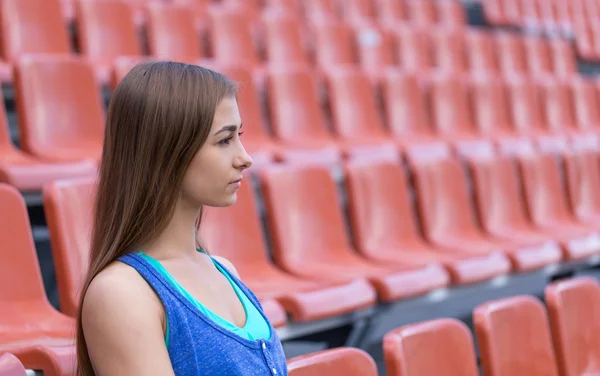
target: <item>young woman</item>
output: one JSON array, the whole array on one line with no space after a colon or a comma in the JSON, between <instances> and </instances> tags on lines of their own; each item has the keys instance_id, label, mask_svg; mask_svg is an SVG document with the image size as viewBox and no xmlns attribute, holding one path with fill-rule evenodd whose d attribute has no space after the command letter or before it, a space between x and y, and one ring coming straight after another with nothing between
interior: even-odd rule
<instances>
[{"instance_id":1,"label":"young woman","mask_svg":"<svg viewBox=\"0 0 600 376\"><path fill-rule=\"evenodd\" d=\"M171 62L153 62L137 66L124 78L112 96L109 108L97 192L89 271L82 290L77 332L78 376L130 376L287 375L286 360L278 336L266 317L256 297L238 278L235 268L226 260L210 256L196 237L203 205L222 207L234 204L243 173L253 163L240 142L242 124L236 101L236 85L222 75L202 67ZM230 228L231 236L236 236L236 228Z\"/></svg>"}]
</instances>

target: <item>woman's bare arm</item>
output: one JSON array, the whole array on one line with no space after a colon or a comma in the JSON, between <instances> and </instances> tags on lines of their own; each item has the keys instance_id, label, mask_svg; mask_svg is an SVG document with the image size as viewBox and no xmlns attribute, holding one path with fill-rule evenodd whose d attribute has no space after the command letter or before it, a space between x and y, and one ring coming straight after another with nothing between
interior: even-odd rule
<instances>
[{"instance_id":1,"label":"woman's bare arm","mask_svg":"<svg viewBox=\"0 0 600 376\"><path fill-rule=\"evenodd\" d=\"M141 276L133 268L116 262L104 270L93 280L86 294L82 311L83 315L82 323L88 351L97 376L157 375L164 376L174 375L166 347L163 329L164 309L157 295Z\"/></svg>"}]
</instances>

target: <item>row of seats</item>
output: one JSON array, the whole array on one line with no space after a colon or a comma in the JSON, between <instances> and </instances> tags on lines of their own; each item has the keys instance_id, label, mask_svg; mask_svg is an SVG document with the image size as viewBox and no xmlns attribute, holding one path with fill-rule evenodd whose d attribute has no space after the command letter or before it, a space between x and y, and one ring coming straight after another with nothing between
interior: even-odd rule
<instances>
[{"instance_id":1,"label":"row of seats","mask_svg":"<svg viewBox=\"0 0 600 376\"><path fill-rule=\"evenodd\" d=\"M212 254L227 257L235 264L242 278L270 310L270 316L285 326L285 313L294 322L308 322L372 307L377 301L393 302L417 296L443 287L476 283L512 272L526 272L568 261L585 259L600 253L600 165L598 151L576 149L574 145L557 163L556 154L532 151L513 157L495 153L470 156L465 165L449 154L419 154L409 160L414 186L410 185L400 164L383 160L357 160L347 164L344 181L351 237L347 232L336 183L327 168L320 166L282 166L263 169L259 178L261 195L265 206L266 232L262 228L257 202L249 184L243 184L235 205L225 209L206 208L199 236ZM44 293L24 203L17 190L7 185L0 190L0 212L10 214L0 217L0 241L5 245L0 256L0 293L3 297L1 343L25 341L46 343L44 356L68 356L56 343L69 342L79 286L86 266L95 182L91 179L55 181L44 188L44 204L56 270L62 314L50 306ZM269 254L264 233L268 234L272 258ZM410 190L415 191L416 203L410 201ZM565 182L561 176L561 164L565 165ZM236 237L230 237L230 228L236 228Z\"/></svg>"},{"instance_id":2,"label":"row of seats","mask_svg":"<svg viewBox=\"0 0 600 376\"><path fill-rule=\"evenodd\" d=\"M550 140L597 133L600 126L598 87L596 82L580 76L567 80L552 75L539 80L516 74L502 78L483 73L458 77L450 71L437 71L430 74L413 74L394 69L385 70L375 91L367 74L353 67L338 67L324 72L325 99L320 96L319 81L311 68L304 65L270 67L265 76L266 99L262 97L252 78L252 71L242 66L207 62L205 66L215 69L242 83L239 102L247 133L243 142L255 159L257 167L274 161L320 160L335 163L342 157L376 152L392 156L409 146L445 142L458 145L462 142L485 139L509 145L522 138ZM29 55L20 59L15 70L15 94L21 150L11 143L5 115L0 116L0 178L24 191L39 189L43 183L54 178L82 176L92 174L101 155L105 111L91 65L85 59L61 55ZM114 72L117 81L138 61L125 59Z\"/></svg>"}]
</instances>

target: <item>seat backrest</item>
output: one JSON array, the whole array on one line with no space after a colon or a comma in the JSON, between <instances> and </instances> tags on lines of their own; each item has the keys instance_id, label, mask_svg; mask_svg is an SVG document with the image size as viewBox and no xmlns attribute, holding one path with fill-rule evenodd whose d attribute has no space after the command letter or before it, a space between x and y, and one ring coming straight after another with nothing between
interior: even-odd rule
<instances>
[{"instance_id":1,"label":"seat backrest","mask_svg":"<svg viewBox=\"0 0 600 376\"><path fill-rule=\"evenodd\" d=\"M490 32L483 30L474 29L465 31L465 48L467 52L467 59L469 63L469 67L472 72L482 71L491 72L496 72L499 70L498 63L498 58L496 54L496 49L494 45L494 38Z\"/></svg>"},{"instance_id":2,"label":"seat backrest","mask_svg":"<svg viewBox=\"0 0 600 376\"><path fill-rule=\"evenodd\" d=\"M523 183L527 206L531 219L536 223L544 223L548 220L559 219L571 220L572 219L562 179L560 168L555 155L549 152L548 153L540 152L541 153L520 156L519 159L521 170L521 176Z\"/></svg>"},{"instance_id":3,"label":"seat backrest","mask_svg":"<svg viewBox=\"0 0 600 376\"><path fill-rule=\"evenodd\" d=\"M179 61L194 64L204 57L204 44L202 38L198 38L198 33L196 32L194 14L191 6L187 6L162 3L153 3L148 5L147 18L147 29L149 50L151 55L158 58Z\"/></svg>"},{"instance_id":4,"label":"seat backrest","mask_svg":"<svg viewBox=\"0 0 600 376\"><path fill-rule=\"evenodd\" d=\"M16 66L15 83L17 107L21 132L21 141L23 148L33 154L51 159L56 157L56 152L67 153L70 146L101 145L104 131L104 109L98 84L90 63L82 58L63 55L34 55L22 58Z\"/></svg>"},{"instance_id":5,"label":"seat backrest","mask_svg":"<svg viewBox=\"0 0 600 376\"><path fill-rule=\"evenodd\" d=\"M465 80L458 77L453 73L445 71L432 75L430 83L430 102L432 106L433 123L438 133L444 136L455 136L458 134L476 134L476 130L473 122L469 104L468 84Z\"/></svg>"},{"instance_id":6,"label":"seat backrest","mask_svg":"<svg viewBox=\"0 0 600 376\"><path fill-rule=\"evenodd\" d=\"M404 326L386 333L383 340L383 347L387 373L388 376L474 376L478 375L473 339L469 330L464 323L455 319L443 318Z\"/></svg>"},{"instance_id":7,"label":"seat backrest","mask_svg":"<svg viewBox=\"0 0 600 376\"><path fill-rule=\"evenodd\" d=\"M408 12L411 23L428 27L430 27L437 23L437 8L434 2L430 1L420 1L411 0L405 2Z\"/></svg>"},{"instance_id":8,"label":"seat backrest","mask_svg":"<svg viewBox=\"0 0 600 376\"><path fill-rule=\"evenodd\" d=\"M560 76L572 76L578 71L577 64L577 60L574 47L568 40L561 38L553 38L548 42L551 51L552 59L552 65L554 69L554 73Z\"/></svg>"},{"instance_id":9,"label":"seat backrest","mask_svg":"<svg viewBox=\"0 0 600 376\"><path fill-rule=\"evenodd\" d=\"M67 26L62 15L60 0L3 0L0 4L1 34L2 56L9 61L14 61L23 54L34 53L67 54L72 52L67 30Z\"/></svg>"},{"instance_id":10,"label":"seat backrest","mask_svg":"<svg viewBox=\"0 0 600 376\"><path fill-rule=\"evenodd\" d=\"M517 34L511 33L505 33L503 32L496 35L495 42L498 53L499 65L502 71L506 73L522 73L527 72L528 67L526 57L525 49L523 41Z\"/></svg>"},{"instance_id":11,"label":"seat backrest","mask_svg":"<svg viewBox=\"0 0 600 376\"><path fill-rule=\"evenodd\" d=\"M0 307L7 304L25 301L44 301L50 307L45 292L25 201L16 188L0 182L0 233L0 278Z\"/></svg>"},{"instance_id":12,"label":"seat backrest","mask_svg":"<svg viewBox=\"0 0 600 376\"><path fill-rule=\"evenodd\" d=\"M434 55L432 49L432 39L429 30L423 27L417 27L410 25L399 24L394 26L391 30L396 40L396 50L397 60L402 69L412 72L426 72L434 66Z\"/></svg>"},{"instance_id":13,"label":"seat backrest","mask_svg":"<svg viewBox=\"0 0 600 376\"><path fill-rule=\"evenodd\" d=\"M556 132L562 132L574 130L576 126L575 111L573 105L573 100L570 87L566 81L552 78L546 78L540 81L541 102L545 116L545 122L549 130Z\"/></svg>"},{"instance_id":14,"label":"seat backrest","mask_svg":"<svg viewBox=\"0 0 600 376\"><path fill-rule=\"evenodd\" d=\"M517 375L546 376L558 376L555 357L552 345L547 315L543 305L537 298L526 296L517 296L508 298L490 301L475 308L473 316L476 336L480 351L481 362L483 373L488 376L510 376Z\"/></svg>"},{"instance_id":15,"label":"seat backrest","mask_svg":"<svg viewBox=\"0 0 600 376\"><path fill-rule=\"evenodd\" d=\"M302 0L304 11L306 18L310 21L316 21L328 18L334 17L339 19L339 13L337 8L337 4L336 0Z\"/></svg>"},{"instance_id":16,"label":"seat backrest","mask_svg":"<svg viewBox=\"0 0 600 376\"><path fill-rule=\"evenodd\" d=\"M267 168L261 171L261 183L264 196L268 231L270 235L274 262L284 269L292 270L300 265L312 263L325 265L336 262L337 256L351 248L345 229L345 224L339 202L336 184L326 167L316 166L287 166L283 168Z\"/></svg>"},{"instance_id":17,"label":"seat backrest","mask_svg":"<svg viewBox=\"0 0 600 376\"><path fill-rule=\"evenodd\" d=\"M413 210L405 174L400 165L390 161L377 161L365 162L355 161L347 164L345 174L345 183L347 194L348 215L355 246L362 253L368 255L372 252L377 252L384 249L403 249L402 244L408 244L419 237L419 231Z\"/></svg>"},{"instance_id":18,"label":"seat backrest","mask_svg":"<svg viewBox=\"0 0 600 376\"><path fill-rule=\"evenodd\" d=\"M0 376L27 376L26 370L20 360L15 356L9 353L5 353L0 356Z\"/></svg>"},{"instance_id":19,"label":"seat backrest","mask_svg":"<svg viewBox=\"0 0 600 376\"><path fill-rule=\"evenodd\" d=\"M304 355L293 358L288 361L289 376L378 376L376 365L372 357L365 351L355 348L349 348L343 347L339 348L330 349Z\"/></svg>"},{"instance_id":20,"label":"seat backrest","mask_svg":"<svg viewBox=\"0 0 600 376\"><path fill-rule=\"evenodd\" d=\"M588 130L595 129L593 130L600 129L600 96L592 80L588 78L578 77L571 80L571 90L573 97L573 102L577 123L580 128Z\"/></svg>"},{"instance_id":21,"label":"seat backrest","mask_svg":"<svg viewBox=\"0 0 600 376\"><path fill-rule=\"evenodd\" d=\"M447 156L436 158L426 156L422 158L415 156L411 161L416 192L418 208L425 236L432 241L437 241L449 235L456 236L460 234L474 233L478 231L464 169L459 160Z\"/></svg>"},{"instance_id":22,"label":"seat backrest","mask_svg":"<svg viewBox=\"0 0 600 376\"><path fill-rule=\"evenodd\" d=\"M435 59L436 66L441 69L457 72L466 72L468 69L468 61L466 48L464 31L460 29L455 29L448 27L436 27L431 33L433 52Z\"/></svg>"},{"instance_id":23,"label":"seat backrest","mask_svg":"<svg viewBox=\"0 0 600 376\"><path fill-rule=\"evenodd\" d=\"M372 21L376 21L376 11L375 6L373 0L346 0L339 3L341 14L345 21L349 23L357 22Z\"/></svg>"},{"instance_id":24,"label":"seat backrest","mask_svg":"<svg viewBox=\"0 0 600 376\"><path fill-rule=\"evenodd\" d=\"M325 19L314 23L315 51L315 62L321 67L331 66L339 64L356 64L358 61L353 32L349 25L339 21L330 19Z\"/></svg>"},{"instance_id":25,"label":"seat backrest","mask_svg":"<svg viewBox=\"0 0 600 376\"><path fill-rule=\"evenodd\" d=\"M554 343L554 347L560 374L566 376L573 376L600 373L600 286L596 279L589 277L577 277L569 279L557 281L546 287L545 292L545 298L548 309Z\"/></svg>"},{"instance_id":26,"label":"seat backrest","mask_svg":"<svg viewBox=\"0 0 600 376\"><path fill-rule=\"evenodd\" d=\"M442 0L444 1L433 2L436 6L437 16L437 20L438 24L446 25L451 27L458 28L464 27L467 23L467 17L464 6L460 1L454 0Z\"/></svg>"},{"instance_id":27,"label":"seat backrest","mask_svg":"<svg viewBox=\"0 0 600 376\"><path fill-rule=\"evenodd\" d=\"M375 5L377 14L379 18L379 24L387 26L391 26L396 25L402 22L405 22L408 17L408 12L403 1L389 0L374 0Z\"/></svg>"},{"instance_id":28,"label":"seat backrest","mask_svg":"<svg viewBox=\"0 0 600 376\"><path fill-rule=\"evenodd\" d=\"M382 87L385 111L385 119L388 127L395 137L399 138L422 134L431 136L434 132L429 115L430 113L426 102L417 76L405 72L401 70L387 70L385 74Z\"/></svg>"},{"instance_id":29,"label":"seat backrest","mask_svg":"<svg viewBox=\"0 0 600 376\"><path fill-rule=\"evenodd\" d=\"M395 64L393 42L393 36L389 30L371 24L362 24L355 27L354 31L358 57L361 65L365 69L371 71L376 71Z\"/></svg>"},{"instance_id":30,"label":"seat backrest","mask_svg":"<svg viewBox=\"0 0 600 376\"><path fill-rule=\"evenodd\" d=\"M12 142L9 126L7 118L6 109L5 105L1 105L0 108L0 155L5 152L11 151L15 149L15 147ZM4 97L0 92L0 103L4 103Z\"/></svg>"},{"instance_id":31,"label":"seat backrest","mask_svg":"<svg viewBox=\"0 0 600 376\"><path fill-rule=\"evenodd\" d=\"M524 38L524 43L528 68L530 73L535 75L553 72L552 59L551 51L547 40L536 36L528 36Z\"/></svg>"},{"instance_id":32,"label":"seat backrest","mask_svg":"<svg viewBox=\"0 0 600 376\"><path fill-rule=\"evenodd\" d=\"M577 217L581 218L597 216L600 211L600 163L598 159L598 154L596 151L580 149L582 150L571 150L564 154L564 163L568 194L571 208Z\"/></svg>"},{"instance_id":33,"label":"seat backrest","mask_svg":"<svg viewBox=\"0 0 600 376\"><path fill-rule=\"evenodd\" d=\"M495 76L493 72L472 75L470 81L470 94L471 107L473 111L475 123L479 131L483 134L492 135L497 132L514 132L509 111L509 106L505 84L503 80Z\"/></svg>"},{"instance_id":34,"label":"seat backrest","mask_svg":"<svg viewBox=\"0 0 600 376\"><path fill-rule=\"evenodd\" d=\"M298 19L294 13L278 10L271 12L267 11L262 18L265 31L265 42L267 60L269 64L308 63L308 60L303 41L301 25Z\"/></svg>"},{"instance_id":35,"label":"seat backrest","mask_svg":"<svg viewBox=\"0 0 600 376\"><path fill-rule=\"evenodd\" d=\"M225 208L205 207L202 218L199 237L203 245L207 247L208 251L212 254L224 257L233 263L242 277L246 275L246 271L258 263L264 263L268 262L266 250L266 245L251 181L243 181L241 186L237 193L237 199L235 204ZM232 231L235 231L235 236L232 236Z\"/></svg>"},{"instance_id":36,"label":"seat backrest","mask_svg":"<svg viewBox=\"0 0 600 376\"><path fill-rule=\"evenodd\" d=\"M315 141L332 138L327 130L324 116L317 95L317 84L308 67L302 66L279 66L270 68L268 75L267 86L271 126L276 137L281 140L289 142Z\"/></svg>"},{"instance_id":37,"label":"seat backrest","mask_svg":"<svg viewBox=\"0 0 600 376\"><path fill-rule=\"evenodd\" d=\"M248 15L242 10L237 8L224 6L215 6L210 9L210 43L212 51L212 56L218 61L230 63L238 63L242 61L253 68L259 65L260 59L252 35L251 21Z\"/></svg>"},{"instance_id":38,"label":"seat backrest","mask_svg":"<svg viewBox=\"0 0 600 376\"><path fill-rule=\"evenodd\" d=\"M116 57L141 55L141 47L136 29L133 9L131 5L120 1L77 1L77 28L80 47L83 54L94 62L110 65Z\"/></svg>"},{"instance_id":39,"label":"seat backrest","mask_svg":"<svg viewBox=\"0 0 600 376\"><path fill-rule=\"evenodd\" d=\"M518 133L526 134L534 132L545 131L544 117L542 105L540 102L540 94L536 83L524 76L511 76L507 81L508 96L511 116L513 124Z\"/></svg>"},{"instance_id":40,"label":"seat backrest","mask_svg":"<svg viewBox=\"0 0 600 376\"><path fill-rule=\"evenodd\" d=\"M513 159L506 155L497 155L489 158L471 158L469 163L472 174L475 196L475 203L477 207L481 224L489 233L503 228L529 227L528 218L520 181L518 167Z\"/></svg>"},{"instance_id":41,"label":"seat backrest","mask_svg":"<svg viewBox=\"0 0 600 376\"><path fill-rule=\"evenodd\" d=\"M70 316L76 316L79 300L79 288L84 279L88 264L92 233L93 211L95 196L96 178L82 178L78 179L55 181L46 185L43 190L44 205L50 236L59 294L61 311Z\"/></svg>"},{"instance_id":42,"label":"seat backrest","mask_svg":"<svg viewBox=\"0 0 600 376\"><path fill-rule=\"evenodd\" d=\"M385 137L384 127L375 96L375 89L364 72L354 67L340 67L328 70L327 83L334 129L341 138L355 140L373 137Z\"/></svg>"}]
</instances>

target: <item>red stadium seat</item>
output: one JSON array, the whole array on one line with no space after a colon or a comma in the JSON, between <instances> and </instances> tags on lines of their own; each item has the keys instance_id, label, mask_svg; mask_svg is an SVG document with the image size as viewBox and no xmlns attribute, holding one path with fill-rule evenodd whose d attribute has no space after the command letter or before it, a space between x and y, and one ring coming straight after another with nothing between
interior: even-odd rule
<instances>
[{"instance_id":1,"label":"red stadium seat","mask_svg":"<svg viewBox=\"0 0 600 376\"><path fill-rule=\"evenodd\" d=\"M505 257L499 253L490 255L480 255L459 249L444 249L430 245L423 239L417 226L417 220L411 206L406 178L400 164L392 162L353 162L346 166L346 186L348 198L348 214L356 248L360 253L370 260L386 265L397 263L422 264L433 262L442 263L448 270L455 284L471 283L489 279L505 272L507 265Z\"/></svg>"},{"instance_id":2,"label":"red stadium seat","mask_svg":"<svg viewBox=\"0 0 600 376\"><path fill-rule=\"evenodd\" d=\"M475 71L498 72L499 68L497 58L496 51L492 34L483 30L474 29L465 31L465 46L470 70Z\"/></svg>"},{"instance_id":3,"label":"red stadium seat","mask_svg":"<svg viewBox=\"0 0 600 376\"><path fill-rule=\"evenodd\" d=\"M379 24L386 26L391 26L396 25L400 23L405 22L408 17L408 12L403 1L391 0L373 0L375 4L376 9L376 13L379 18Z\"/></svg>"},{"instance_id":4,"label":"red stadium seat","mask_svg":"<svg viewBox=\"0 0 600 376\"><path fill-rule=\"evenodd\" d=\"M137 33L132 6L124 2L108 1L77 1L77 32L81 53L95 65L100 83L110 83L113 60L120 56L130 56L141 55L142 51Z\"/></svg>"},{"instance_id":5,"label":"red stadium seat","mask_svg":"<svg viewBox=\"0 0 600 376\"><path fill-rule=\"evenodd\" d=\"M600 110L599 106L600 102L600 98L593 82L591 79L583 77L576 77L570 81L571 90L573 98L573 104L576 118L576 122L580 130L584 131L600 133Z\"/></svg>"},{"instance_id":6,"label":"red stadium seat","mask_svg":"<svg viewBox=\"0 0 600 376\"><path fill-rule=\"evenodd\" d=\"M275 299L284 307L294 321L305 322L348 313L374 305L376 297L375 292L366 281L357 278L351 282L335 284L312 281L294 276L278 268L268 259L266 243L264 238L253 192L249 183L243 185L238 194L238 199L234 206L226 208L206 208L200 231L200 237L211 253L227 258L235 265L242 279L257 295L260 299ZM231 237L230 228L236 228L239 236Z\"/></svg>"},{"instance_id":7,"label":"red stadium seat","mask_svg":"<svg viewBox=\"0 0 600 376\"><path fill-rule=\"evenodd\" d=\"M558 281L546 287L545 297L554 340L554 348L560 374L566 376L573 376L600 373L600 321L596 313L600 308L600 287L596 278L586 277L577 277L570 279Z\"/></svg>"},{"instance_id":8,"label":"red stadium seat","mask_svg":"<svg viewBox=\"0 0 600 376\"><path fill-rule=\"evenodd\" d=\"M252 68L260 67L261 62L257 47L253 38L253 30L250 16L245 12L237 8L222 6L217 6L210 9L210 28L209 32L212 55L217 61L227 63L238 63L241 61Z\"/></svg>"},{"instance_id":9,"label":"red stadium seat","mask_svg":"<svg viewBox=\"0 0 600 376\"><path fill-rule=\"evenodd\" d=\"M306 64L309 62L304 43L301 25L298 19L293 13L277 10L264 13L262 19L265 32L265 39L264 41L267 61L269 65L278 64L282 65L299 63L300 64Z\"/></svg>"},{"instance_id":10,"label":"red stadium seat","mask_svg":"<svg viewBox=\"0 0 600 376\"><path fill-rule=\"evenodd\" d=\"M506 74L519 73L523 73L527 72L528 68L524 42L521 37L513 33L504 32L496 34L496 47L498 52L497 54L500 68L502 72Z\"/></svg>"},{"instance_id":11,"label":"red stadium seat","mask_svg":"<svg viewBox=\"0 0 600 376\"><path fill-rule=\"evenodd\" d=\"M5 355L0 355L0 376L27 376L26 371L21 362L18 358L13 355L9 353L3 354Z\"/></svg>"},{"instance_id":12,"label":"red stadium seat","mask_svg":"<svg viewBox=\"0 0 600 376\"><path fill-rule=\"evenodd\" d=\"M437 264L418 266L401 265L383 266L368 261L353 251L345 231L342 213L338 205L338 197L335 183L332 177L324 167L315 166L295 167L287 166L282 168L266 169L262 171L261 181L265 195L268 229L271 235L273 253L275 263L285 270L301 277L323 281L346 281L359 277L365 277L370 281L377 291L381 301L388 302L419 295L447 285L450 277L441 266ZM301 212L293 208L303 207Z\"/></svg>"},{"instance_id":13,"label":"red stadium seat","mask_svg":"<svg viewBox=\"0 0 600 376\"><path fill-rule=\"evenodd\" d=\"M560 134L566 137L570 135L582 134L581 130L577 128L577 124L571 88L567 81L548 77L540 81L539 87L541 95L540 99L545 116L545 122L550 132Z\"/></svg>"},{"instance_id":14,"label":"red stadium seat","mask_svg":"<svg viewBox=\"0 0 600 376\"><path fill-rule=\"evenodd\" d=\"M536 297L520 296L491 301L477 307L474 312L473 317L478 345L479 345L482 369L484 374L488 376L511 376L518 375L541 376L558 376L555 357L552 346L547 316L543 305Z\"/></svg>"},{"instance_id":15,"label":"red stadium seat","mask_svg":"<svg viewBox=\"0 0 600 376\"><path fill-rule=\"evenodd\" d=\"M467 24L466 19L466 14L464 6L460 1L456 0L443 0L439 1L428 1L435 4L437 8L437 23L451 27L459 28L463 27Z\"/></svg>"},{"instance_id":16,"label":"red stadium seat","mask_svg":"<svg viewBox=\"0 0 600 376\"><path fill-rule=\"evenodd\" d=\"M464 31L460 29L453 29L446 27L438 27L430 31L432 41L433 53L435 57L435 64L439 69L446 70L457 73L467 72L469 68L468 65L468 59L466 47Z\"/></svg>"},{"instance_id":17,"label":"red stadium seat","mask_svg":"<svg viewBox=\"0 0 600 376\"><path fill-rule=\"evenodd\" d=\"M19 358L26 368L40 370L49 375L72 375L75 358L74 334L75 324L74 320L56 311L50 304L46 296L39 266L25 202L16 189L4 184L0 184L0 223L0 263L0 353L11 352Z\"/></svg>"},{"instance_id":18,"label":"red stadium seat","mask_svg":"<svg viewBox=\"0 0 600 376\"><path fill-rule=\"evenodd\" d=\"M318 21L324 19L338 16L336 0L300 0L303 4L305 14L307 19L311 21Z\"/></svg>"},{"instance_id":19,"label":"red stadium seat","mask_svg":"<svg viewBox=\"0 0 600 376\"><path fill-rule=\"evenodd\" d=\"M15 80L16 98L22 146L24 150L42 159L50 161L77 161L88 159L100 161L104 128L104 109L97 82L91 65L82 58L57 55L47 56L37 55L25 57L17 64Z\"/></svg>"},{"instance_id":20,"label":"red stadium seat","mask_svg":"<svg viewBox=\"0 0 600 376\"><path fill-rule=\"evenodd\" d=\"M424 0L406 0L405 5L407 8L410 22L419 25L430 27L437 23L437 7L434 1Z\"/></svg>"},{"instance_id":21,"label":"red stadium seat","mask_svg":"<svg viewBox=\"0 0 600 376\"><path fill-rule=\"evenodd\" d=\"M395 65L394 42L392 33L388 30L372 24L363 24L355 27L355 37L359 61L362 67L369 75L372 79L377 80L380 76L382 70Z\"/></svg>"},{"instance_id":22,"label":"red stadium seat","mask_svg":"<svg viewBox=\"0 0 600 376\"><path fill-rule=\"evenodd\" d=\"M354 40L353 30L346 24L336 20L326 19L315 23L313 27L313 32L315 40L314 55L316 64L320 67L334 66L340 64L357 64L358 62Z\"/></svg>"},{"instance_id":23,"label":"red stadium seat","mask_svg":"<svg viewBox=\"0 0 600 376\"><path fill-rule=\"evenodd\" d=\"M448 319L444 318L420 323L412 324L390 331L384 336L383 345L387 374L389 376L479 376L472 335L464 323L455 319Z\"/></svg>"},{"instance_id":24,"label":"red stadium seat","mask_svg":"<svg viewBox=\"0 0 600 376\"><path fill-rule=\"evenodd\" d=\"M523 38L528 69L530 74L537 76L549 75L553 73L552 56L548 41L542 38L534 36L531 36Z\"/></svg>"},{"instance_id":25,"label":"red stadium seat","mask_svg":"<svg viewBox=\"0 0 600 376\"><path fill-rule=\"evenodd\" d=\"M148 43L150 54L157 58L178 61L193 64L197 64L199 60L205 56L205 47L202 38L199 38L196 32L196 21L191 6L172 4L153 3L148 6L147 19L147 25Z\"/></svg>"},{"instance_id":26,"label":"red stadium seat","mask_svg":"<svg viewBox=\"0 0 600 376\"><path fill-rule=\"evenodd\" d=\"M575 76L578 70L577 65L577 60L574 48L568 40L556 38L549 41L549 45L552 57L552 63L554 74L565 77Z\"/></svg>"},{"instance_id":27,"label":"red stadium seat","mask_svg":"<svg viewBox=\"0 0 600 376\"><path fill-rule=\"evenodd\" d=\"M570 206L576 218L581 222L600 229L600 164L597 151L589 150L580 147L578 150L570 150L564 154L564 162L566 182Z\"/></svg>"},{"instance_id":28,"label":"red stadium seat","mask_svg":"<svg viewBox=\"0 0 600 376\"><path fill-rule=\"evenodd\" d=\"M289 376L378 376L376 365L373 359L369 354L362 350L354 348L344 348L331 349L299 356L288 360L288 366Z\"/></svg>"},{"instance_id":29,"label":"red stadium seat","mask_svg":"<svg viewBox=\"0 0 600 376\"><path fill-rule=\"evenodd\" d=\"M376 11L373 0L347 0L339 2L341 14L344 19L349 23L354 23L371 22L376 20Z\"/></svg>"},{"instance_id":30,"label":"red stadium seat","mask_svg":"<svg viewBox=\"0 0 600 376\"><path fill-rule=\"evenodd\" d=\"M412 73L426 73L435 66L434 58L436 57L432 52L432 39L429 30L423 27L417 27L410 25L400 24L390 28L396 40L396 49L397 61L402 69Z\"/></svg>"},{"instance_id":31,"label":"red stadium seat","mask_svg":"<svg viewBox=\"0 0 600 376\"><path fill-rule=\"evenodd\" d=\"M281 304L276 301L277 300L270 300L262 301L261 304L265 314L274 328L278 328L286 326L287 319L286 314Z\"/></svg>"}]
</instances>

